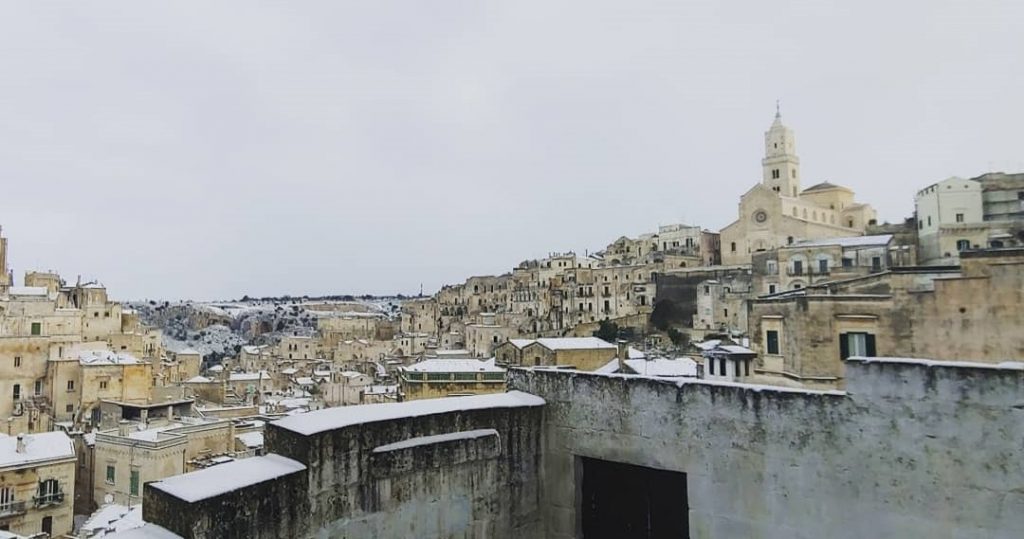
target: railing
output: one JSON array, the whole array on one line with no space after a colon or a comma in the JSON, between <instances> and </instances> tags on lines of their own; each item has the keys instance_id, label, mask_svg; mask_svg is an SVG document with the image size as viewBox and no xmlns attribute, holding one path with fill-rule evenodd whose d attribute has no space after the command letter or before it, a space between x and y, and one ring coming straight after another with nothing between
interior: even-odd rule
<instances>
[{"instance_id":1,"label":"railing","mask_svg":"<svg viewBox=\"0 0 1024 539\"><path fill-rule=\"evenodd\" d=\"M64 492L60 489L59 491L35 496L32 498L36 507L41 507L63 503L64 499Z\"/></svg>"},{"instance_id":2,"label":"railing","mask_svg":"<svg viewBox=\"0 0 1024 539\"><path fill-rule=\"evenodd\" d=\"M0 503L0 518L22 514L26 512L26 501L10 501L5 503Z\"/></svg>"}]
</instances>

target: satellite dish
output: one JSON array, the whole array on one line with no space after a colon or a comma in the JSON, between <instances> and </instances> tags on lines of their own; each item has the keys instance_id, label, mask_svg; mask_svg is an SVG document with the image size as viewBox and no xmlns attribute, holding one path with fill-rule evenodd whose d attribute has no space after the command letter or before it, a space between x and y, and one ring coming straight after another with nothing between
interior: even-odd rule
<instances>
[{"instance_id":1,"label":"satellite dish","mask_svg":"<svg viewBox=\"0 0 1024 539\"><path fill-rule=\"evenodd\" d=\"M104 500L105 504L109 504L113 503L114 499L113 495L108 493L104 496Z\"/></svg>"}]
</instances>

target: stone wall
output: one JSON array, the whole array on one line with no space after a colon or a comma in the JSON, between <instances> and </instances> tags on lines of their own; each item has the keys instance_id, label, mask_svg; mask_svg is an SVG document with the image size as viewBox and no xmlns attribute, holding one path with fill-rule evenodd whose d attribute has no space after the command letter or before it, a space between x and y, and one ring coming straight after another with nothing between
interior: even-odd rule
<instances>
[{"instance_id":1,"label":"stone wall","mask_svg":"<svg viewBox=\"0 0 1024 539\"><path fill-rule=\"evenodd\" d=\"M268 424L265 433L267 451L303 463L308 469L274 480L244 486L228 493L189 503L150 484L145 487L144 517L188 539L222 537L270 538L289 537L336 537L499 538L540 537L539 478L542 401L529 395L503 394L392 404L356 406L323 410ZM350 423L343 427L319 430L302 428L336 417L356 417L369 409L389 411L388 417ZM474 403L498 403L473 409ZM213 468L241 465L243 461Z\"/></svg>"},{"instance_id":2,"label":"stone wall","mask_svg":"<svg viewBox=\"0 0 1024 539\"><path fill-rule=\"evenodd\" d=\"M1020 458L1024 429L1019 407L1024 400L1024 370L1020 367L919 361L847 361L847 391L821 392L706 382L675 383L661 380L557 371L510 370L510 386L545 398L543 492L545 538L577 537L577 456L687 473L690 537L829 538L899 537L958 538L1017 538L1024 527L1024 463Z\"/></svg>"}]
</instances>

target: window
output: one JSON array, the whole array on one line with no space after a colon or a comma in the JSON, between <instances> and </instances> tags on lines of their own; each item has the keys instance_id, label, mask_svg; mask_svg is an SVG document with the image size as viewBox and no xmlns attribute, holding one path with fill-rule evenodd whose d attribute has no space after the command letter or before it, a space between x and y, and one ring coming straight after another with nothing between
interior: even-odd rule
<instances>
[{"instance_id":1,"label":"window","mask_svg":"<svg viewBox=\"0 0 1024 539\"><path fill-rule=\"evenodd\" d=\"M31 335L33 336L37 336L41 335L41 323L39 322L32 322L31 325Z\"/></svg>"},{"instance_id":2,"label":"window","mask_svg":"<svg viewBox=\"0 0 1024 539\"><path fill-rule=\"evenodd\" d=\"M777 179L780 178L780 173L779 169L773 169L771 175L773 179Z\"/></svg>"},{"instance_id":3,"label":"window","mask_svg":"<svg viewBox=\"0 0 1024 539\"><path fill-rule=\"evenodd\" d=\"M796 261L793 261L793 274L796 275L802 275L803 273L802 261L798 260L794 260Z\"/></svg>"},{"instance_id":4,"label":"window","mask_svg":"<svg viewBox=\"0 0 1024 539\"><path fill-rule=\"evenodd\" d=\"M72 393L75 389L73 380L68 380L67 383L67 391Z\"/></svg>"},{"instance_id":5,"label":"window","mask_svg":"<svg viewBox=\"0 0 1024 539\"><path fill-rule=\"evenodd\" d=\"M14 367L21 367L22 362L22 358L19 356L15 356L14 359Z\"/></svg>"},{"instance_id":6,"label":"window","mask_svg":"<svg viewBox=\"0 0 1024 539\"><path fill-rule=\"evenodd\" d=\"M131 470L130 475L130 479L129 492L131 496L139 496L139 470Z\"/></svg>"},{"instance_id":7,"label":"window","mask_svg":"<svg viewBox=\"0 0 1024 539\"><path fill-rule=\"evenodd\" d=\"M41 521L41 532L45 534L49 537L53 532L53 526L52 524L53 520L53 516L45 516Z\"/></svg>"},{"instance_id":8,"label":"window","mask_svg":"<svg viewBox=\"0 0 1024 539\"><path fill-rule=\"evenodd\" d=\"M875 335L869 333L857 332L840 334L840 357L843 361L849 357L859 356L862 357L876 357L876 342Z\"/></svg>"},{"instance_id":9,"label":"window","mask_svg":"<svg viewBox=\"0 0 1024 539\"><path fill-rule=\"evenodd\" d=\"M721 376L722 375L727 375L726 358L722 357L719 361L719 366Z\"/></svg>"},{"instance_id":10,"label":"window","mask_svg":"<svg viewBox=\"0 0 1024 539\"><path fill-rule=\"evenodd\" d=\"M777 272L777 263L774 261L768 261L766 264L767 273L770 275L775 275Z\"/></svg>"},{"instance_id":11,"label":"window","mask_svg":"<svg viewBox=\"0 0 1024 539\"><path fill-rule=\"evenodd\" d=\"M928 216L927 219L927 225L930 226L931 226L932 222L931 216Z\"/></svg>"},{"instance_id":12,"label":"window","mask_svg":"<svg viewBox=\"0 0 1024 539\"><path fill-rule=\"evenodd\" d=\"M0 488L0 513L7 513L13 511L14 507L16 503L14 489L10 487Z\"/></svg>"},{"instance_id":13,"label":"window","mask_svg":"<svg viewBox=\"0 0 1024 539\"><path fill-rule=\"evenodd\" d=\"M104 380L99 382L99 389L103 390L107 389L108 382Z\"/></svg>"},{"instance_id":14,"label":"window","mask_svg":"<svg viewBox=\"0 0 1024 539\"><path fill-rule=\"evenodd\" d=\"M875 256L876 257L872 257L871 264L872 271L880 271L881 269L881 257Z\"/></svg>"},{"instance_id":15,"label":"window","mask_svg":"<svg viewBox=\"0 0 1024 539\"><path fill-rule=\"evenodd\" d=\"M37 505L44 505L56 503L60 503L63 499L62 493L60 491L58 481L55 479L46 479L38 483L38 493L36 499Z\"/></svg>"},{"instance_id":16,"label":"window","mask_svg":"<svg viewBox=\"0 0 1024 539\"><path fill-rule=\"evenodd\" d=\"M962 251L966 250L970 248L970 244L969 240L963 239L957 241L956 246L958 251Z\"/></svg>"},{"instance_id":17,"label":"window","mask_svg":"<svg viewBox=\"0 0 1024 539\"><path fill-rule=\"evenodd\" d=\"M768 288L768 293L771 294L775 294L776 292L776 285L774 284L770 284Z\"/></svg>"},{"instance_id":18,"label":"window","mask_svg":"<svg viewBox=\"0 0 1024 539\"><path fill-rule=\"evenodd\" d=\"M767 354L774 355L779 355L779 332L776 330L767 330L766 333L766 348Z\"/></svg>"},{"instance_id":19,"label":"window","mask_svg":"<svg viewBox=\"0 0 1024 539\"><path fill-rule=\"evenodd\" d=\"M18 401L21 397L21 393L20 384L14 384L13 387L13 400Z\"/></svg>"},{"instance_id":20,"label":"window","mask_svg":"<svg viewBox=\"0 0 1024 539\"><path fill-rule=\"evenodd\" d=\"M715 373L715 367L714 369L715 364L715 360L713 359L709 359L708 364L708 370L710 375L714 375Z\"/></svg>"},{"instance_id":21,"label":"window","mask_svg":"<svg viewBox=\"0 0 1024 539\"><path fill-rule=\"evenodd\" d=\"M959 223L963 223L964 221L964 214L962 213L956 213L955 216L955 222Z\"/></svg>"},{"instance_id":22,"label":"window","mask_svg":"<svg viewBox=\"0 0 1024 539\"><path fill-rule=\"evenodd\" d=\"M829 267L828 260L824 259L818 261L819 268L819 273L823 274L827 274L829 271Z\"/></svg>"},{"instance_id":23,"label":"window","mask_svg":"<svg viewBox=\"0 0 1024 539\"><path fill-rule=\"evenodd\" d=\"M34 395L38 396L42 394L42 380L36 380L34 383Z\"/></svg>"},{"instance_id":24,"label":"window","mask_svg":"<svg viewBox=\"0 0 1024 539\"><path fill-rule=\"evenodd\" d=\"M72 404L68 404L67 406L66 404L66 413L73 413L74 409L73 405Z\"/></svg>"},{"instance_id":25,"label":"window","mask_svg":"<svg viewBox=\"0 0 1024 539\"><path fill-rule=\"evenodd\" d=\"M736 244L735 242L731 242L731 252L735 253L736 251Z\"/></svg>"},{"instance_id":26,"label":"window","mask_svg":"<svg viewBox=\"0 0 1024 539\"><path fill-rule=\"evenodd\" d=\"M744 362L744 375L746 376L750 376L750 361L748 360Z\"/></svg>"},{"instance_id":27,"label":"window","mask_svg":"<svg viewBox=\"0 0 1024 539\"><path fill-rule=\"evenodd\" d=\"M849 268L853 267L853 260L852 258L844 257L842 260L842 266L845 268Z\"/></svg>"},{"instance_id":28,"label":"window","mask_svg":"<svg viewBox=\"0 0 1024 539\"><path fill-rule=\"evenodd\" d=\"M704 295L709 295L710 293L710 287L708 286L704 286Z\"/></svg>"}]
</instances>

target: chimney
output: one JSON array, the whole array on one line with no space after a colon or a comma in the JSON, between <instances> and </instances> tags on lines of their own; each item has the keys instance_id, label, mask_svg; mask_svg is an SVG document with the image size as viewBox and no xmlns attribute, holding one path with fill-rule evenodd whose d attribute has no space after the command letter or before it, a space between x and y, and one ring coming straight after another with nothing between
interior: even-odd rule
<instances>
[{"instance_id":1,"label":"chimney","mask_svg":"<svg viewBox=\"0 0 1024 539\"><path fill-rule=\"evenodd\" d=\"M127 419L122 419L119 423L119 436L124 437L128 437L129 433L130 423Z\"/></svg>"},{"instance_id":2,"label":"chimney","mask_svg":"<svg viewBox=\"0 0 1024 539\"><path fill-rule=\"evenodd\" d=\"M618 371L620 373L624 373L626 369L624 361L628 358L628 354L629 346L628 342L622 339L618 339L616 342L617 347Z\"/></svg>"},{"instance_id":3,"label":"chimney","mask_svg":"<svg viewBox=\"0 0 1024 539\"><path fill-rule=\"evenodd\" d=\"M172 421L173 419L174 412L173 405L169 404L166 410L166 414L168 422Z\"/></svg>"},{"instance_id":4,"label":"chimney","mask_svg":"<svg viewBox=\"0 0 1024 539\"><path fill-rule=\"evenodd\" d=\"M16 452L19 454L24 454L26 451L26 447L24 439L24 433L18 433L16 441Z\"/></svg>"}]
</instances>

